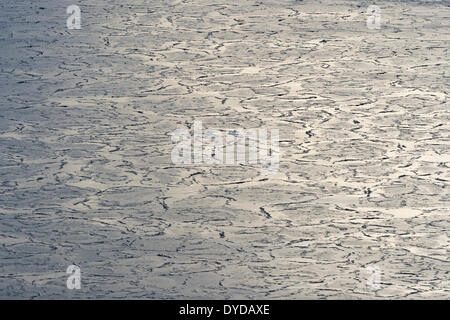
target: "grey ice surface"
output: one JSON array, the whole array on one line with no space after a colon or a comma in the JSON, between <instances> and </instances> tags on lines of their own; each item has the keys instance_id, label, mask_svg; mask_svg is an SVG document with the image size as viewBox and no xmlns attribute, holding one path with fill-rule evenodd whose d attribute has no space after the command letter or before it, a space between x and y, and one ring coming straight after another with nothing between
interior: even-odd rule
<instances>
[{"instance_id":1,"label":"grey ice surface","mask_svg":"<svg viewBox=\"0 0 450 320\"><path fill-rule=\"evenodd\" d=\"M450 204L449 189L450 136L448 90L449 79L450 1L376 1L381 10L381 30L366 28L366 10L372 1L214 0L145 1L141 0L56 0L50 1L0 0L0 298L117 298L304 299L450 298L449 227ZM178 128L189 128L195 120L202 120L204 128L278 128L280 132L280 171L275 175L261 176L258 166L173 165L170 156L173 145L169 134ZM66 29L66 7L72 3L81 6L81 30ZM66 289L66 268L72 264L81 266L81 290ZM381 286L374 291L367 287L367 266L378 266L381 271Z\"/></svg>"}]
</instances>

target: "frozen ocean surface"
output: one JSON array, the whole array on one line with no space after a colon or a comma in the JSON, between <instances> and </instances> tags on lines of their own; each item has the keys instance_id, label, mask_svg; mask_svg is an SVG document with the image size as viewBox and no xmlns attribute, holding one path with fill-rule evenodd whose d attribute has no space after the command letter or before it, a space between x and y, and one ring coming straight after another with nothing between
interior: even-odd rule
<instances>
[{"instance_id":1,"label":"frozen ocean surface","mask_svg":"<svg viewBox=\"0 0 450 320\"><path fill-rule=\"evenodd\" d=\"M73 1L1 1L0 6L0 298L118 298L303 299L450 298L449 223L450 206L449 185L450 140L449 87L450 1L376 1L381 11L381 29L369 29L366 24L368 1L263 0L209 1L77 0L81 12L81 29L68 30L66 9ZM176 165L171 160L171 133L178 128L192 129L193 121L202 121L204 128L278 128L280 132L280 166L277 174L262 176L257 165ZM81 267L81 290L68 290L66 268L73 264ZM373 290L367 287L368 267L375 266L381 271L379 287Z\"/></svg>"}]
</instances>

